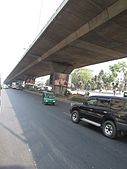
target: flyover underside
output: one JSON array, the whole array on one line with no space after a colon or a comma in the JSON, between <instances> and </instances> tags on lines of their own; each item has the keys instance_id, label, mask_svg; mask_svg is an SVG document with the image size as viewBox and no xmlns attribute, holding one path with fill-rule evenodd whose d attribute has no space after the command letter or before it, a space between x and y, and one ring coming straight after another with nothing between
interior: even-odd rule
<instances>
[{"instance_id":1,"label":"flyover underside","mask_svg":"<svg viewBox=\"0 0 127 169\"><path fill-rule=\"evenodd\" d=\"M127 56L127 49L126 51L127 43L127 3L122 0L118 1L112 1L113 5L106 9L102 10L98 10L100 13L92 19L87 22L83 25L81 25L82 22L80 21L80 27L70 34L69 30L71 29L70 24L64 26L68 21L68 17L66 22L64 21L65 17L63 15L63 25L59 18L64 10L63 8L60 16L59 14L56 19L57 26L61 24L62 28L58 27L60 29L55 28L54 22L50 24L48 28L30 49L25 56L17 66L8 77L5 81L11 81L14 79L22 79L26 78L30 76L37 77L55 72L70 73L74 68L78 68L84 66L86 66L116 59L123 58ZM68 3L66 9L70 8L69 7L70 3ZM85 20L86 19L83 12L80 16L84 16ZM95 2L93 0L94 4L95 6ZM73 8L76 9L74 5ZM120 5L120 9L118 8ZM70 11L66 11L67 13ZM75 3L76 6L76 0ZM84 3L84 1L81 2ZM74 25L74 23L71 24Z\"/></svg>"},{"instance_id":2,"label":"flyover underside","mask_svg":"<svg viewBox=\"0 0 127 169\"><path fill-rule=\"evenodd\" d=\"M55 61L60 62L64 60L64 62L72 64L74 68L76 68L89 65L117 59L127 57L127 21L126 23L127 17L127 10L122 13L114 18L115 19L110 20L102 25L91 31L78 39L77 39L71 43L61 50L57 52L45 60L52 61L50 62Z\"/></svg>"}]
</instances>

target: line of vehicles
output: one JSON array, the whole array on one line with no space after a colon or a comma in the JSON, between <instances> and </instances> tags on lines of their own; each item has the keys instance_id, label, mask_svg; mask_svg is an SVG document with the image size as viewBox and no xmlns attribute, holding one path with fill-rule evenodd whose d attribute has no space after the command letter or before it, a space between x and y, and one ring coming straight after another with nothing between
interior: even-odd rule
<instances>
[{"instance_id":1,"label":"line of vehicles","mask_svg":"<svg viewBox=\"0 0 127 169\"><path fill-rule=\"evenodd\" d=\"M127 92L125 92L124 95L124 97L110 96L92 96L85 98L83 103L72 103L71 106L70 110L71 118L72 122L77 123L81 122L79 121L84 121L90 124L101 128L104 135L109 138L115 138L118 136L122 135L127 134ZM51 104L55 105L56 101L54 94L50 91L43 91L42 98L42 102L45 104Z\"/></svg>"},{"instance_id":2,"label":"line of vehicles","mask_svg":"<svg viewBox=\"0 0 127 169\"><path fill-rule=\"evenodd\" d=\"M112 138L116 138L117 136L126 133L127 135L127 91L125 91L123 97L111 96L92 96L88 97L85 101L85 96L84 99L84 103L77 103L71 104L70 115L71 113L71 118L72 122L77 123L81 122L79 121L84 121L93 125L101 128L103 133L106 137ZM41 99L42 97L42 103L46 105L49 104L55 105L56 101L56 99L54 93L51 91L43 91L42 94ZM21 90L23 89L22 83L18 82L13 82L11 86L11 88Z\"/></svg>"},{"instance_id":3,"label":"line of vehicles","mask_svg":"<svg viewBox=\"0 0 127 169\"><path fill-rule=\"evenodd\" d=\"M56 101L56 99L54 93L50 90L48 90L48 87L44 89L46 90L42 92L42 100L43 104L46 104L44 105L49 104L55 105ZM14 82L10 85L8 85L4 84L3 87L4 89L13 88L11 89L23 90L24 87L23 86L22 82L18 81L19 82Z\"/></svg>"},{"instance_id":4,"label":"line of vehicles","mask_svg":"<svg viewBox=\"0 0 127 169\"><path fill-rule=\"evenodd\" d=\"M83 103L72 103L71 106L70 110L71 118L72 122L77 123L81 122L79 121L84 121L90 124L101 128L104 135L109 138L115 138L118 136L122 135L127 134L127 94L126 92L124 97L110 96L92 96L85 98ZM44 91L42 95L42 102L45 104L51 104L55 105L56 100L54 95L53 92Z\"/></svg>"},{"instance_id":5,"label":"line of vehicles","mask_svg":"<svg viewBox=\"0 0 127 169\"><path fill-rule=\"evenodd\" d=\"M23 89L23 85L22 82L14 82L10 85L9 83L9 85L3 84L2 88L5 89L12 88L13 89L22 90Z\"/></svg>"}]
</instances>

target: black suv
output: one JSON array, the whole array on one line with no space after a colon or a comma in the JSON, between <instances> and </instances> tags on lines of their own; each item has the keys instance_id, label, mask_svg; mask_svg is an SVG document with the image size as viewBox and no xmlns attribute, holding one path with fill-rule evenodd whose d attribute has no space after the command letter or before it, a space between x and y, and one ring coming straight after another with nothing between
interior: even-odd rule
<instances>
[{"instance_id":1,"label":"black suv","mask_svg":"<svg viewBox=\"0 0 127 169\"><path fill-rule=\"evenodd\" d=\"M71 112L71 118L74 123L79 123L80 121L81 120L89 123L96 126L101 127L104 135L110 138L114 138L119 134L126 133L127 131L127 98L123 97L109 96L91 96L82 103L73 104L71 107L70 114Z\"/></svg>"}]
</instances>

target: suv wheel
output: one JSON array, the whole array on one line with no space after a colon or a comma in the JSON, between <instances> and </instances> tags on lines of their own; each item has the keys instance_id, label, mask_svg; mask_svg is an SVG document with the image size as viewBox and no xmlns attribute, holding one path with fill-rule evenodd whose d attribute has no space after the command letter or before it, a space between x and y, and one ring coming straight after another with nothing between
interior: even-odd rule
<instances>
[{"instance_id":1,"label":"suv wheel","mask_svg":"<svg viewBox=\"0 0 127 169\"><path fill-rule=\"evenodd\" d=\"M72 111L71 118L72 122L77 123L79 123L80 119L79 116L79 112L77 110L73 110L75 111Z\"/></svg>"},{"instance_id":2,"label":"suv wheel","mask_svg":"<svg viewBox=\"0 0 127 169\"><path fill-rule=\"evenodd\" d=\"M116 132L116 127L114 123L112 121L108 120L109 121L105 121L102 126L102 130L104 135L110 138L115 138L116 136L117 130Z\"/></svg>"}]
</instances>

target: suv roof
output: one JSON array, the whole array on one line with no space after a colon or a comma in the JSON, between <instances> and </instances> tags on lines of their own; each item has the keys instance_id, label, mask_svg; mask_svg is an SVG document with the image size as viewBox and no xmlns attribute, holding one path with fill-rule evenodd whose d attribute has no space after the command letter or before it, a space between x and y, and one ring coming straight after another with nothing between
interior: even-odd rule
<instances>
[{"instance_id":1,"label":"suv roof","mask_svg":"<svg viewBox=\"0 0 127 169\"><path fill-rule=\"evenodd\" d=\"M94 98L94 97L98 98L111 99L115 99L126 100L127 102L127 98L125 97L112 96L106 96L102 95L104 96L98 95L93 95L95 96L90 96L91 99L91 97Z\"/></svg>"}]
</instances>

